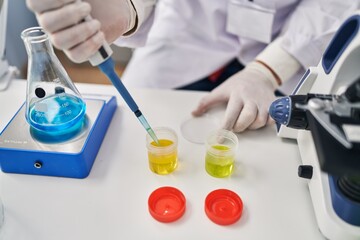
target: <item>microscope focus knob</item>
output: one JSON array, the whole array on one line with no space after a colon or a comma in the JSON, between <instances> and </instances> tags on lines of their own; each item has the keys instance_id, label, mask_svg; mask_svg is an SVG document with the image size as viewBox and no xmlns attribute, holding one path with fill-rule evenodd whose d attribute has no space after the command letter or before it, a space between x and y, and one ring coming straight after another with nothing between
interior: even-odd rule
<instances>
[{"instance_id":1,"label":"microscope focus knob","mask_svg":"<svg viewBox=\"0 0 360 240\"><path fill-rule=\"evenodd\" d=\"M291 99L288 97L283 97L274 101L271 105L269 111L270 116L278 123L286 126L289 124L291 108Z\"/></svg>"},{"instance_id":2,"label":"microscope focus knob","mask_svg":"<svg viewBox=\"0 0 360 240\"><path fill-rule=\"evenodd\" d=\"M298 168L298 176L302 178L311 179L313 174L313 167L310 165L300 165Z\"/></svg>"},{"instance_id":3,"label":"microscope focus knob","mask_svg":"<svg viewBox=\"0 0 360 240\"><path fill-rule=\"evenodd\" d=\"M291 95L289 96L283 97L276 100L272 103L269 109L269 115L274 119L276 123L292 128L299 129L308 129L308 123L306 115L306 110L305 110L296 106L298 104L302 105L307 104L308 99L308 95Z\"/></svg>"}]
</instances>

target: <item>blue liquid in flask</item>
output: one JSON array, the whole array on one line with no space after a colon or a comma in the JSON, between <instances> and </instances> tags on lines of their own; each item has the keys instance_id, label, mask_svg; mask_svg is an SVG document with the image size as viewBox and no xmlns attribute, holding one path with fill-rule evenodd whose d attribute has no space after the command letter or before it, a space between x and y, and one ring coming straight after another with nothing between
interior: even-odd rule
<instances>
[{"instance_id":1,"label":"blue liquid in flask","mask_svg":"<svg viewBox=\"0 0 360 240\"><path fill-rule=\"evenodd\" d=\"M52 142L53 140L59 141L67 140L80 132L85 125L84 120L86 105L81 98L65 93L61 93L43 99L30 106L29 115L29 122L32 127L32 132L39 140Z\"/></svg>"}]
</instances>

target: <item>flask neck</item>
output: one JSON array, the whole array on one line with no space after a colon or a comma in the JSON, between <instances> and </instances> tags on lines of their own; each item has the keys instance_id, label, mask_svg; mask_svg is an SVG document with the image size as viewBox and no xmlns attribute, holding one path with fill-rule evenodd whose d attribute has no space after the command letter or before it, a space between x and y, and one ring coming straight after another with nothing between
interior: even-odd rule
<instances>
[{"instance_id":1,"label":"flask neck","mask_svg":"<svg viewBox=\"0 0 360 240\"><path fill-rule=\"evenodd\" d=\"M50 56L55 54L54 53L53 48L50 42L48 34L40 27L32 27L34 28L29 28L25 30L21 33L21 36L24 42L25 47L29 57L31 57L37 54L42 53L46 53Z\"/></svg>"}]
</instances>

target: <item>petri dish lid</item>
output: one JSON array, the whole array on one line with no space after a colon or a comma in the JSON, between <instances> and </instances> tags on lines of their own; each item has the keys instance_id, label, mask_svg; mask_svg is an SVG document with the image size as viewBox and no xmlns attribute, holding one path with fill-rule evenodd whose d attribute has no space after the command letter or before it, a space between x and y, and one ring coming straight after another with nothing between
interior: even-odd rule
<instances>
[{"instance_id":1,"label":"petri dish lid","mask_svg":"<svg viewBox=\"0 0 360 240\"><path fill-rule=\"evenodd\" d=\"M222 225L229 225L234 223L240 219L242 213L243 207L243 203L241 199L235 192L225 189L218 189L213 191L208 194L205 200L205 210L206 214L210 220L217 224Z\"/></svg>"},{"instance_id":2,"label":"petri dish lid","mask_svg":"<svg viewBox=\"0 0 360 240\"><path fill-rule=\"evenodd\" d=\"M216 118L208 114L205 114L199 117L191 117L183 121L181 125L181 132L184 138L192 143L201 144L205 143L207 137L208 137L209 133L217 129L219 129L220 125L219 120Z\"/></svg>"},{"instance_id":3,"label":"petri dish lid","mask_svg":"<svg viewBox=\"0 0 360 240\"><path fill-rule=\"evenodd\" d=\"M164 186L166 187L161 187L155 190L151 193L149 197L148 202L149 211L152 217L158 221L166 223L175 221L180 218L184 214L186 206L186 201L185 197L181 191L173 187Z\"/></svg>"}]
</instances>

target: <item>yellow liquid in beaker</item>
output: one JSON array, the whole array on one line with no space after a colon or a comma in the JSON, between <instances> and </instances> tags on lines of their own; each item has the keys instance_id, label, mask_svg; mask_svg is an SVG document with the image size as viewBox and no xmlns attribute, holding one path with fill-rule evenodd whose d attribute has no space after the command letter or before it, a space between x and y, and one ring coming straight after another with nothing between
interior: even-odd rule
<instances>
[{"instance_id":1,"label":"yellow liquid in beaker","mask_svg":"<svg viewBox=\"0 0 360 240\"><path fill-rule=\"evenodd\" d=\"M159 139L159 145L158 145L153 141L151 145L158 148L157 151L148 151L149 166L151 170L155 173L162 175L164 175L168 174L172 172L176 169L177 165L177 149L175 146L174 148L169 150L165 149L165 148L169 148L170 146L174 144L174 142L170 140L166 139ZM163 152L161 148L164 148Z\"/></svg>"},{"instance_id":2,"label":"yellow liquid in beaker","mask_svg":"<svg viewBox=\"0 0 360 240\"><path fill-rule=\"evenodd\" d=\"M208 173L212 176L220 178L229 176L232 172L234 167L234 163L235 157L233 154L226 153L230 148L226 146L222 145L215 145L211 146L211 147L217 150L215 154L209 151L206 153L205 162L205 168ZM222 154L222 151L224 151L224 154Z\"/></svg>"}]
</instances>

